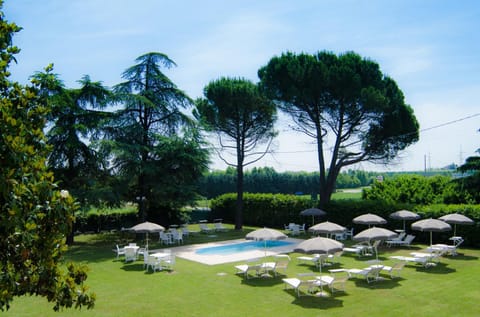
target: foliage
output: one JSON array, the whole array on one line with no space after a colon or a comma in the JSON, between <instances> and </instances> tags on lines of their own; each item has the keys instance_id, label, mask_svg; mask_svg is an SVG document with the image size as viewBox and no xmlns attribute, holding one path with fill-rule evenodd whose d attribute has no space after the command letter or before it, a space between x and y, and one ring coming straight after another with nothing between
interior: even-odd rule
<instances>
[{"instance_id":1,"label":"foliage","mask_svg":"<svg viewBox=\"0 0 480 317\"><path fill-rule=\"evenodd\" d=\"M313 138L317 144L319 165L320 199L322 204L328 203L335 187L335 182L340 171L344 167L364 161L385 163L393 159L397 153L418 140L418 123L410 106L405 103L403 94L394 81L380 72L379 65L352 52L339 55L327 52L320 52L315 55L286 53L271 59L268 64L258 71L262 86L268 94L277 104L281 110L289 114L296 125L296 129ZM327 152L332 154L329 160L323 156Z\"/></svg>"},{"instance_id":2,"label":"foliage","mask_svg":"<svg viewBox=\"0 0 480 317\"><path fill-rule=\"evenodd\" d=\"M259 89L257 85L245 79L222 78L208 84L204 90L205 99L197 99L195 115L206 130L217 134L221 148L219 152L220 158L229 165L235 167L237 172L236 183L237 198L235 224L235 229L241 229L243 224L243 188L244 184L243 167L258 161L268 152L271 142L275 136L274 125L276 118L276 107ZM234 162L230 162L222 156L223 149L235 156ZM257 149L263 144L267 145L261 150Z\"/></svg>"},{"instance_id":3,"label":"foliage","mask_svg":"<svg viewBox=\"0 0 480 317\"><path fill-rule=\"evenodd\" d=\"M4 14L0 12L0 26L1 30L0 43L1 58L0 67L0 206L0 264L1 268L0 283L0 310L8 310L15 297L27 295L36 295L41 296L54 303L54 311L65 307L92 308L95 301L95 294L87 294L87 287L82 284L87 277L85 268L70 264L67 268L67 272L63 272L61 266L66 248L64 240L66 234L70 231L76 206L74 199L65 191L59 191L55 184L52 173L47 170L46 161L49 151L43 131L48 110L38 97L38 86L22 86L9 80L8 66L20 50L11 44L14 33L21 31L19 27L4 20ZM0 10L4 2L0 1Z\"/></svg>"},{"instance_id":4,"label":"foliage","mask_svg":"<svg viewBox=\"0 0 480 317\"><path fill-rule=\"evenodd\" d=\"M380 200L388 202L393 202L417 204L425 205L437 203L452 202L455 196L459 196L459 192L455 184L450 177L444 176L424 177L417 175L402 175L389 179L387 179L382 182L375 182L369 189L365 189L363 193L363 198L369 200Z\"/></svg>"},{"instance_id":5,"label":"foliage","mask_svg":"<svg viewBox=\"0 0 480 317\"><path fill-rule=\"evenodd\" d=\"M270 167L255 168L245 171L244 178L244 190L251 193L296 194L307 194L316 197L318 193L319 183L319 172L278 172ZM213 171L205 173L199 181L199 194L208 198L212 198L225 193L234 192L236 179L235 169L230 167L223 171ZM354 170L349 170L340 173L335 184L337 189L364 187L369 185L374 181L376 176L383 175L383 173Z\"/></svg>"},{"instance_id":6,"label":"foliage","mask_svg":"<svg viewBox=\"0 0 480 317\"><path fill-rule=\"evenodd\" d=\"M193 126L191 121L182 111L192 105L190 98L173 83L160 69L160 65L169 68L176 64L164 54L152 52L142 55L136 59L137 64L129 68L122 75L126 81L115 86L113 91L122 108L115 113L112 120L103 126L106 139L98 143L100 151L111 155L112 168L118 176L123 189L120 193L125 201L138 202L140 219L145 220L149 217L169 219L175 216L172 207L187 204L195 198L195 183L206 169L208 161L208 153L201 148L203 141Z\"/></svg>"},{"instance_id":7,"label":"foliage","mask_svg":"<svg viewBox=\"0 0 480 317\"><path fill-rule=\"evenodd\" d=\"M99 82L93 82L87 74L79 82L82 86L77 89L66 89L57 74L52 73L53 65L49 65L44 72L36 72L32 79L40 85L39 96L52 109L48 116L48 123L47 142L53 147L48 157L48 165L54 173L56 179L61 183L62 187L69 190L83 206L106 204L113 205L118 204L118 197L111 194L113 180L107 169L107 160L88 143L96 137L103 121L108 117L110 113L94 110L106 107L111 96L111 92Z\"/></svg>"}]
</instances>

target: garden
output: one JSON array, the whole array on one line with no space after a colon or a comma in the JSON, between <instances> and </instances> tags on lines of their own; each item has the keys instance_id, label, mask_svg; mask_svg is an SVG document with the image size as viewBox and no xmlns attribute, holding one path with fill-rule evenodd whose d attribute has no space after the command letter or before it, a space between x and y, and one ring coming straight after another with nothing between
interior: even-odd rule
<instances>
[{"instance_id":1,"label":"garden","mask_svg":"<svg viewBox=\"0 0 480 317\"><path fill-rule=\"evenodd\" d=\"M118 233L100 233L75 236L76 243L66 254L67 261L88 265L89 273L87 283L97 297L94 310L64 310L54 314L52 307L44 298L30 297L17 297L5 316L223 316L317 316L321 315L338 316L476 316L478 311L477 304L480 294L478 286L480 281L479 250L465 247L460 249L458 255L442 257L436 266L425 268L421 265L409 264L402 270L400 278L393 279L384 274L379 282L368 283L363 279L352 278L347 281L344 292L338 292L325 298L310 296L296 297L294 290L286 290L281 278L296 277L298 273L319 273L315 266L299 264L296 258L302 254L290 253L291 261L285 274L277 277L244 279L242 275L235 274L234 266L245 262L236 262L210 266L178 258L173 271L145 272L142 259L132 263L125 263L122 258L117 260L112 248L119 239L142 243L143 236L135 236ZM194 234L185 240L185 244L192 244L242 238L255 227L245 227L242 231L232 230L216 233L215 237L205 234ZM389 248L381 246L378 258L390 266L393 262L389 257L393 255L403 255L426 248L425 244L414 244L412 248ZM333 268L363 268L371 258L344 254ZM156 240L150 248L163 248ZM191 230L198 230L197 225L192 225ZM345 241L345 245L351 245L352 241Z\"/></svg>"}]
</instances>

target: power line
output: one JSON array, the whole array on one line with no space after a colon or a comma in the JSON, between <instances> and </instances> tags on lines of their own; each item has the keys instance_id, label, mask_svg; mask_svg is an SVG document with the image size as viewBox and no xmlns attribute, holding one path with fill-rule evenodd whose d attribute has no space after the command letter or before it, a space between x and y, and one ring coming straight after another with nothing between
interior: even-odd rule
<instances>
[{"instance_id":1,"label":"power line","mask_svg":"<svg viewBox=\"0 0 480 317\"><path fill-rule=\"evenodd\" d=\"M446 126L463 121L479 116L480 116L480 112L475 114L471 115L461 118L443 123L434 126L419 130L420 134L421 133L439 128ZM316 152L318 150L300 150L296 151L276 151L275 154L288 154ZM402 136L406 136L412 133L406 133L408 134L399 135L399 137Z\"/></svg>"}]
</instances>

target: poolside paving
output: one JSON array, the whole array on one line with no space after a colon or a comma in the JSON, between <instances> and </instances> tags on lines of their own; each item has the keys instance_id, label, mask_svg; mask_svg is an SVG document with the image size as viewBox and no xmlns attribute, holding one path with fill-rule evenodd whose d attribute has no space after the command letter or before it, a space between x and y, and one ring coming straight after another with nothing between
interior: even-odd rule
<instances>
[{"instance_id":1,"label":"poolside paving","mask_svg":"<svg viewBox=\"0 0 480 317\"><path fill-rule=\"evenodd\" d=\"M265 249L263 249L234 253L226 255L213 255L211 254L207 255L197 254L196 250L202 248L218 246L228 244L246 242L246 239L237 239L235 240L221 241L183 246L175 247L170 248L176 256L184 259L197 262L208 265L214 265L248 260L252 259L265 257ZM266 252L266 255L269 256L281 253L287 253L292 252L296 245L302 241L301 239L288 238L285 240L293 243L283 246L268 248Z\"/></svg>"}]
</instances>

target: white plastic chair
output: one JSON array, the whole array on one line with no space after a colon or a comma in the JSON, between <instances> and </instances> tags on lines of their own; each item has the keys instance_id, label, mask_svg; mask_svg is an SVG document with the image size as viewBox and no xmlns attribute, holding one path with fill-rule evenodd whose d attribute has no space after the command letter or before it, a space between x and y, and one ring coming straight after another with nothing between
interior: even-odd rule
<instances>
[{"instance_id":1,"label":"white plastic chair","mask_svg":"<svg viewBox=\"0 0 480 317\"><path fill-rule=\"evenodd\" d=\"M170 256L163 259L161 261L162 268L164 267L170 270L174 270L173 269L175 265L175 254L170 254Z\"/></svg>"},{"instance_id":2,"label":"white plastic chair","mask_svg":"<svg viewBox=\"0 0 480 317\"><path fill-rule=\"evenodd\" d=\"M125 248L125 262L136 261L137 259L137 253L135 249L133 248L127 248L129 247Z\"/></svg>"},{"instance_id":3,"label":"white plastic chair","mask_svg":"<svg viewBox=\"0 0 480 317\"><path fill-rule=\"evenodd\" d=\"M125 249L123 246L121 249L117 243L116 248L115 250L114 248L114 252L116 252L116 258L118 259L120 255L125 255Z\"/></svg>"},{"instance_id":4,"label":"white plastic chair","mask_svg":"<svg viewBox=\"0 0 480 317\"><path fill-rule=\"evenodd\" d=\"M183 235L179 233L179 231L175 229L171 230L171 235L173 242L176 242L178 244L182 243L183 245Z\"/></svg>"}]
</instances>

